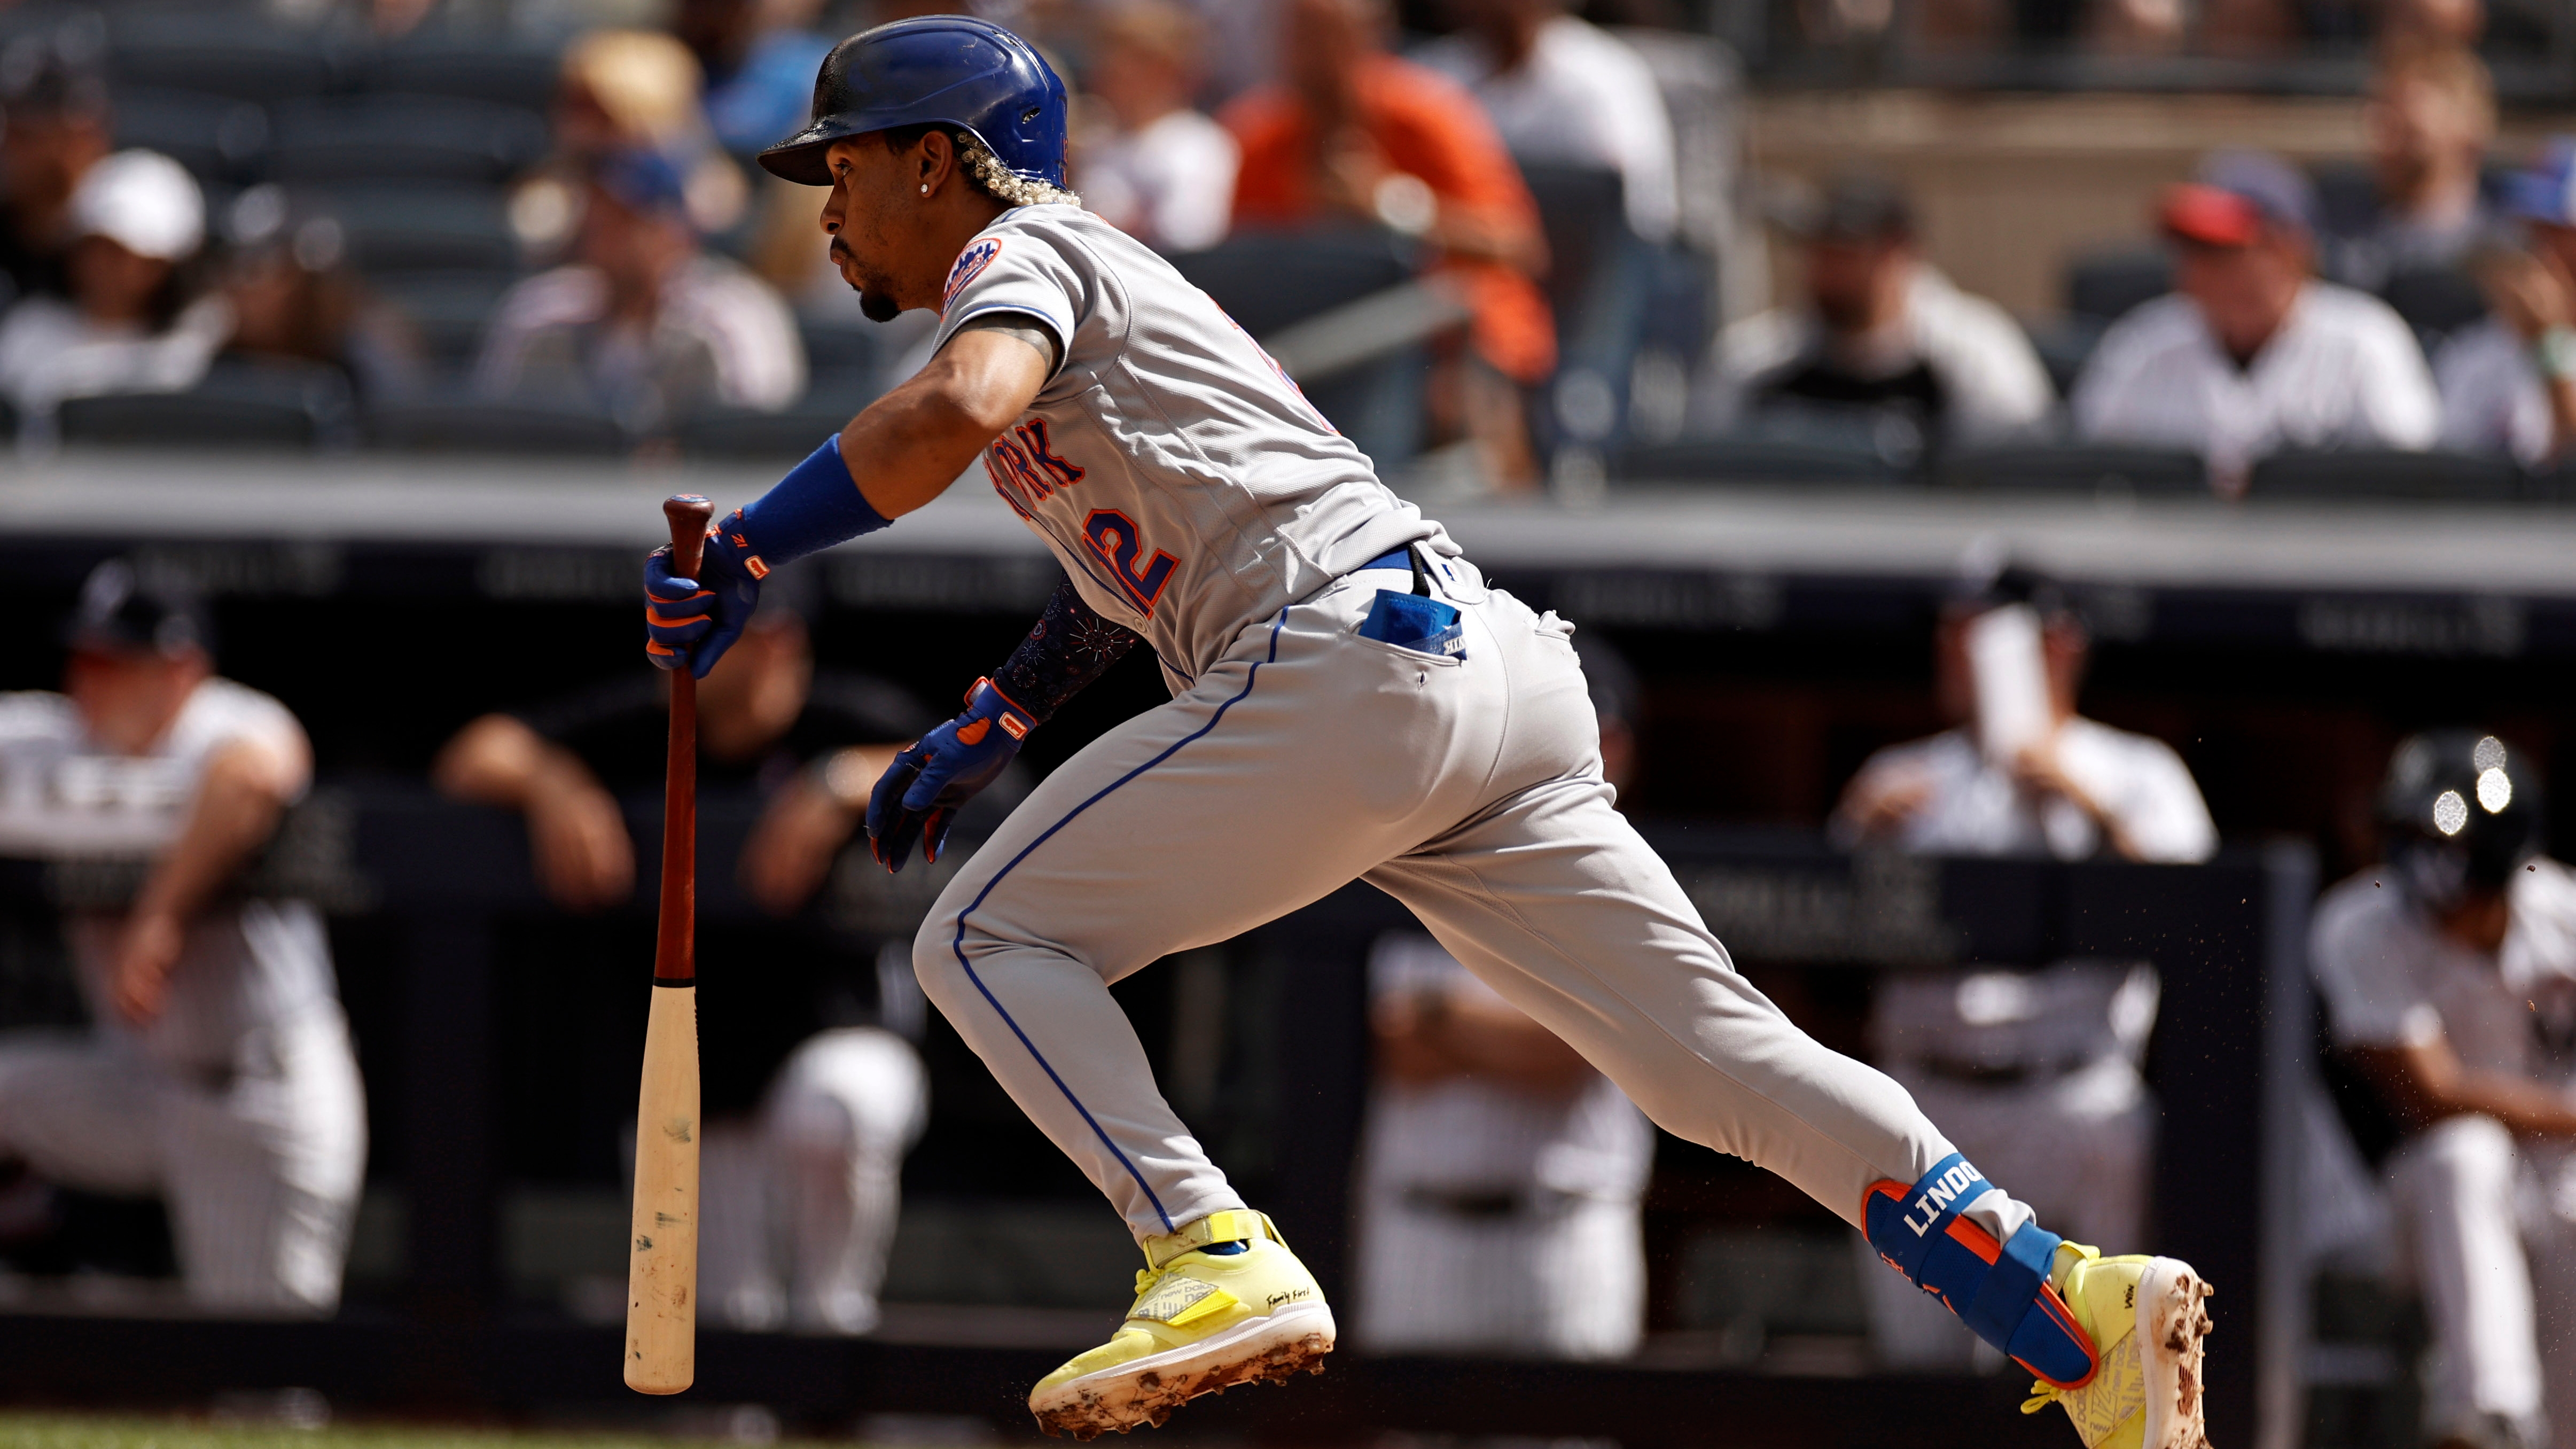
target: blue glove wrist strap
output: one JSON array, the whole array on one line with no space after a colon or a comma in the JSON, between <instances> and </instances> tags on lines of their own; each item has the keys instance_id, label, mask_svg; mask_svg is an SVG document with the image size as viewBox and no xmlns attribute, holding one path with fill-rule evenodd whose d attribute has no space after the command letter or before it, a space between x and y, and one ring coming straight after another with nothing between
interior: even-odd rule
<instances>
[{"instance_id":1,"label":"blue glove wrist strap","mask_svg":"<svg viewBox=\"0 0 2576 1449\"><path fill-rule=\"evenodd\" d=\"M1002 692L989 677L977 679L966 695L967 713L970 717L995 721L1013 742L1022 741L1039 721Z\"/></svg>"},{"instance_id":2,"label":"blue glove wrist strap","mask_svg":"<svg viewBox=\"0 0 2576 1449\"><path fill-rule=\"evenodd\" d=\"M891 523L863 497L842 457L836 433L759 499L737 510L717 528L754 578L764 577L769 569L851 538L883 529Z\"/></svg>"}]
</instances>

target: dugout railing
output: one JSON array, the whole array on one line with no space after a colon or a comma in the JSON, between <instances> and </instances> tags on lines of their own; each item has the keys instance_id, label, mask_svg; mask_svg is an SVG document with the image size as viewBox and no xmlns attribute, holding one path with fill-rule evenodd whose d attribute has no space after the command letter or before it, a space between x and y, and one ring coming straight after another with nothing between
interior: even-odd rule
<instances>
[{"instance_id":1,"label":"dugout railing","mask_svg":"<svg viewBox=\"0 0 2576 1449\"><path fill-rule=\"evenodd\" d=\"M261 868L265 888L308 895L332 912L342 978L376 1004L355 1014L371 1094L381 1094L375 1178L405 1201L402 1292L355 1301L330 1322L261 1323L81 1311L62 1293L0 1301L0 1399L109 1405L200 1402L221 1390L311 1386L348 1409L522 1415L587 1405L592 1413L638 1410L617 1376L618 1330L506 1294L502 1273L503 1123L519 1109L503 1088L502 1029L521 981L503 978L511 934L550 919L531 882L523 827L505 814L448 804L415 785L357 782L325 786L296 814ZM1671 825L1651 834L1746 969L1854 974L1963 962L2025 967L2077 957L2151 961L2164 984L2148 1075L2162 1112L2151 1212L2153 1248L2190 1258L2221 1287L2207 1393L2214 1442L2285 1449L2298 1442L2303 1321L2290 1089L2306 1048L2308 1008L2300 961L2315 872L2304 849L2229 852L2203 868L1846 856L1801 835ZM1635 1445L2058 1444L2064 1424L2016 1415L2020 1377L1802 1377L1731 1368L1380 1358L1346 1350L1323 1378L1195 1406L1167 1432L1320 1442L1378 1431L1604 1437ZM1368 1088L1365 963L1370 942L1409 920L1390 899L1357 885L1232 944L1238 958L1287 966L1253 1026L1295 1044L1262 1084L1266 1160L1247 1173L1329 1288L1346 1299L1352 1165ZM1064 1352L1011 1339L1007 1309L992 1309L979 1332L904 1332L860 1340L707 1332L695 1401L768 1404L794 1425L843 1428L870 1412L987 1416L1006 1437L1029 1432L1017 1397ZM0 861L0 895L22 943L54 910L112 900L132 870L89 861ZM704 808L705 929L749 909L730 881L752 802L712 795ZM919 914L919 896L896 893L859 908ZM639 954L619 991L643 997L650 957ZM653 804L629 811L640 842L654 839ZM621 1021L622 998L600 1001L602 1020ZM632 1074L601 1089L631 1102Z\"/></svg>"}]
</instances>

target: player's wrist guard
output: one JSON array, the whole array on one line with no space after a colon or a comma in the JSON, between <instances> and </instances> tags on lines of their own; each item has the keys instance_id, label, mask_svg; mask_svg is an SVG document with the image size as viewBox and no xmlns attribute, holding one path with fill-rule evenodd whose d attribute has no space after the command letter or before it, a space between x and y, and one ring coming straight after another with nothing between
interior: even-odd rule
<instances>
[{"instance_id":1,"label":"player's wrist guard","mask_svg":"<svg viewBox=\"0 0 2576 1449\"><path fill-rule=\"evenodd\" d=\"M859 490L842 456L837 433L793 469L766 494L721 521L709 536L708 553L712 557L722 552L726 565L757 581L772 568L843 541L888 527L891 521L879 513Z\"/></svg>"},{"instance_id":2,"label":"player's wrist guard","mask_svg":"<svg viewBox=\"0 0 2576 1449\"><path fill-rule=\"evenodd\" d=\"M1105 618L1084 603L1070 581L1059 584L1038 621L991 680L1035 722L1050 720L1061 705L1104 673L1137 643L1139 636Z\"/></svg>"},{"instance_id":3,"label":"player's wrist guard","mask_svg":"<svg viewBox=\"0 0 2576 1449\"><path fill-rule=\"evenodd\" d=\"M1935 1294L1976 1334L2043 1380L2063 1388L2079 1387L2095 1373L2097 1350L2048 1281L2060 1238L2031 1222L2002 1243L1961 1213L1993 1188L1965 1158L1954 1151L1909 1188L1890 1180L1872 1184L1864 1199L1865 1232L1873 1250L1920 1287Z\"/></svg>"},{"instance_id":4,"label":"player's wrist guard","mask_svg":"<svg viewBox=\"0 0 2576 1449\"><path fill-rule=\"evenodd\" d=\"M935 863L944 850L947 833L959 809L1005 770L1036 721L987 679L978 679L968 692L966 711L905 748L875 786L868 808L866 824L872 855L891 872L900 870L918 839L928 863Z\"/></svg>"}]
</instances>

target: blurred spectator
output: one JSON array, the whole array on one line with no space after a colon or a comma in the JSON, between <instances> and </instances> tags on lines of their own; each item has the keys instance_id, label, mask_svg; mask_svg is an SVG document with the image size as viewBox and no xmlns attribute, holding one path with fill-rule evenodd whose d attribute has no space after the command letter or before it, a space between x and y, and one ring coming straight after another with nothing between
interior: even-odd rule
<instances>
[{"instance_id":1,"label":"blurred spectator","mask_svg":"<svg viewBox=\"0 0 2576 1449\"><path fill-rule=\"evenodd\" d=\"M198 253L206 231L203 198L194 180L176 162L157 153L128 149L90 166L72 196L69 213L68 299L39 295L22 300L0 319L0 388L23 415L47 416L62 399L117 392L179 390L197 383L232 329L231 308L218 294L183 304L187 279L183 269Z\"/></svg>"},{"instance_id":2,"label":"blurred spectator","mask_svg":"<svg viewBox=\"0 0 2576 1449\"><path fill-rule=\"evenodd\" d=\"M516 284L498 303L473 373L474 390L489 398L565 395L613 414L632 430L650 432L708 405L775 412L792 404L803 392L807 365L788 307L767 284L727 259L704 253L690 218L680 170L659 152L634 149L596 162L583 194L574 261Z\"/></svg>"},{"instance_id":3,"label":"blurred spectator","mask_svg":"<svg viewBox=\"0 0 2576 1449\"><path fill-rule=\"evenodd\" d=\"M327 1313L335 1306L366 1154L363 1091L339 1004L323 922L309 903L268 898L239 879L309 783L310 751L298 722L273 698L214 676L203 609L185 593L140 585L127 563L102 564L85 583L69 634L64 692L0 695L0 768L13 783L0 807L0 831L15 854L137 858L149 862L129 903L74 914L65 931L94 1027L79 1036L0 1036L0 1150L56 1183L92 1191L163 1198L190 1298L225 1312Z\"/></svg>"},{"instance_id":4,"label":"blurred spectator","mask_svg":"<svg viewBox=\"0 0 2576 1449\"><path fill-rule=\"evenodd\" d=\"M1670 238L1679 217L1673 133L1654 74L1633 48L1588 22L1565 13L1560 0L1450 0L1463 30L1424 48L1417 58L1466 85L1484 106L1506 146L1523 162L1596 167L1620 172L1629 227L1643 239L1660 243Z\"/></svg>"},{"instance_id":5,"label":"blurred spectator","mask_svg":"<svg viewBox=\"0 0 2576 1449\"><path fill-rule=\"evenodd\" d=\"M2254 458L2282 448L2426 448L2437 438L2441 411L2421 349L2403 320L2377 298L2312 278L2315 200L2306 177L2275 156L2233 151L2206 162L2200 181L2170 188L2162 203L2159 222L2176 255L2176 292L2138 307L2113 325L2093 355L2071 398L2076 427L2088 439L2178 447L2201 452L2222 491L2238 491Z\"/></svg>"},{"instance_id":6,"label":"blurred spectator","mask_svg":"<svg viewBox=\"0 0 2576 1449\"><path fill-rule=\"evenodd\" d=\"M1224 239L1230 220L1240 151L1232 134L1190 105L1198 84L1203 28L1195 15L1169 0L1125 0L1098 20L1087 82L1106 114L1089 117L1075 161L1086 208L1159 250L1181 252L1205 249Z\"/></svg>"},{"instance_id":7,"label":"blurred spectator","mask_svg":"<svg viewBox=\"0 0 2576 1449\"><path fill-rule=\"evenodd\" d=\"M2472 257L2473 267L2490 302L2491 316L2447 338L2433 360L2443 406L2442 447L2459 451L2512 457L2532 467L2563 457L2576 442L2576 138L2556 142L2539 168L2511 178L2506 209L2526 226L2526 246L2491 247Z\"/></svg>"},{"instance_id":8,"label":"blurred spectator","mask_svg":"<svg viewBox=\"0 0 2576 1449\"><path fill-rule=\"evenodd\" d=\"M682 0L671 29L696 57L706 79L703 107L708 124L719 144L736 153L754 152L792 134L805 124L819 66L834 42L812 28L821 0Z\"/></svg>"},{"instance_id":9,"label":"blurred spectator","mask_svg":"<svg viewBox=\"0 0 2576 1449\"><path fill-rule=\"evenodd\" d=\"M71 198L83 175L112 149L109 101L103 78L96 72L96 46L81 44L82 31L65 24L19 36L0 51L0 188L0 268L13 286L12 297L66 294L65 258L72 242Z\"/></svg>"},{"instance_id":10,"label":"blurred spectator","mask_svg":"<svg viewBox=\"0 0 2576 1449\"><path fill-rule=\"evenodd\" d=\"M1652 1164L1654 1132L1643 1115L1609 1079L1425 936L1407 930L1377 941L1368 962L1376 1065L1359 1165L1359 1339L1371 1352L1471 1352L1572 1359L1620 1359L1635 1350L1644 1327L1645 1273L1640 1204ZM1633 771L1636 682L1624 658L1584 635L1580 653L1600 728L1603 778L1623 792Z\"/></svg>"},{"instance_id":11,"label":"blurred spectator","mask_svg":"<svg viewBox=\"0 0 2576 1449\"><path fill-rule=\"evenodd\" d=\"M551 119L557 148L575 160L591 160L637 148L675 150L701 141L708 131L702 108L703 74L698 60L683 42L660 32L610 29L589 32L577 38L564 52ZM810 100L812 77L807 76L806 93Z\"/></svg>"},{"instance_id":12,"label":"blurred spectator","mask_svg":"<svg viewBox=\"0 0 2576 1449\"><path fill-rule=\"evenodd\" d=\"M551 119L556 155L554 162L520 184L511 202L512 227L531 248L542 251L562 243L577 228L580 192L594 168L635 151L653 151L677 168L688 215L702 233L724 232L742 218L751 194L742 169L719 148L702 105L704 78L698 58L674 36L653 31L608 29L582 34L564 52ZM809 99L814 74L809 70L803 83Z\"/></svg>"},{"instance_id":13,"label":"blurred spectator","mask_svg":"<svg viewBox=\"0 0 2576 1449\"><path fill-rule=\"evenodd\" d=\"M2090 646L2085 624L2054 583L2016 567L1946 608L1934 635L1937 706L1955 727L1929 738L1874 753L1844 792L1832 828L1845 844L1890 843L1912 852L2031 856L2076 860L2104 854L2123 859L2166 863L2202 861L2216 846L2215 830L2201 796L2183 761L2162 741L2113 729L2076 714L2076 701ZM2045 688L2037 737L2007 755L1984 738L2003 731L1981 729L1980 705L2003 680L1996 676L2018 666ZM2036 616L2036 660L2006 657L1986 663L1983 681L1971 648L1972 629L1990 613L2017 608Z\"/></svg>"},{"instance_id":14,"label":"blurred spectator","mask_svg":"<svg viewBox=\"0 0 2576 1449\"><path fill-rule=\"evenodd\" d=\"M2485 33L2487 16L2483 0L2384 0L2378 8L2376 42L2383 47L2475 47Z\"/></svg>"},{"instance_id":15,"label":"blurred spectator","mask_svg":"<svg viewBox=\"0 0 2576 1449\"><path fill-rule=\"evenodd\" d=\"M919 1016L910 998L909 941L930 896L874 933L903 943L896 972L882 972L866 940L835 929L807 911L863 817L868 792L897 749L937 719L901 689L861 675L816 675L793 574L763 592L763 609L697 694L701 790L755 789L766 802L740 857L741 886L777 924L709 926L699 937L704 1040L701 1298L710 1319L737 1328L862 1333L871 1328L899 1202L899 1165L927 1117L926 1079L911 1045L886 1026ZM666 678L641 671L521 713L485 715L458 733L434 763L433 780L447 794L523 812L541 887L564 909L585 913L626 901L634 889L635 853L616 794L660 791L668 730ZM862 858L859 877L873 884L888 879Z\"/></svg>"},{"instance_id":16,"label":"blurred spectator","mask_svg":"<svg viewBox=\"0 0 2576 1449\"><path fill-rule=\"evenodd\" d=\"M1907 198L1891 184L1861 176L1832 181L1817 205L1790 221L1802 244L1806 310L1765 312L1732 327L1720 339L1722 414L1787 407L1865 410L1899 415L1927 441L1988 438L2036 428L2047 420L2055 399L2049 379L2025 333L1998 305L1962 292L1919 254Z\"/></svg>"},{"instance_id":17,"label":"blurred spectator","mask_svg":"<svg viewBox=\"0 0 2576 1449\"><path fill-rule=\"evenodd\" d=\"M1480 445L1487 475L1507 487L1534 487L1538 475L1520 390L1543 383L1556 364L1553 318L1533 279L1545 266L1545 243L1533 202L1516 167L1473 96L1443 75L1383 53L1389 17L1382 0L1289 0L1285 7L1285 83L1256 90L1229 106L1223 118L1243 147L1233 206L1235 227L1291 228L1331 222L1381 224L1431 243L1441 270L1463 285L1473 311L1471 356L1444 365L1433 402L1433 414Z\"/></svg>"},{"instance_id":18,"label":"blurred spectator","mask_svg":"<svg viewBox=\"0 0 2576 1449\"><path fill-rule=\"evenodd\" d=\"M2030 53L2072 49L2077 43L2091 52L2115 55L2170 54L2180 47L2189 33L2192 9L2223 10L2232 0L2211 0L2206 7L2187 7L2175 0L1926 0L1910 18L1914 41L1927 51L1986 52L2007 45ZM1846 11L1860 8L1851 0L1840 0Z\"/></svg>"},{"instance_id":19,"label":"blurred spectator","mask_svg":"<svg viewBox=\"0 0 2576 1449\"><path fill-rule=\"evenodd\" d=\"M281 360L322 364L340 370L359 396L375 401L417 394L424 384L425 365L416 336L398 312L371 296L345 260L345 236L338 222L327 215L298 213L279 186L263 185L244 192L228 210L231 249L224 268L223 287L235 320L228 353L255 360Z\"/></svg>"},{"instance_id":20,"label":"blurred spectator","mask_svg":"<svg viewBox=\"0 0 2576 1449\"><path fill-rule=\"evenodd\" d=\"M2493 85L2485 64L2464 47L2382 47L2366 103L2376 204L2362 215L2338 219L2323 244L2323 272L2348 285L2374 291L2403 272L2452 266L2494 228L2494 218L2481 189L2482 167L2497 124Z\"/></svg>"},{"instance_id":21,"label":"blurred spectator","mask_svg":"<svg viewBox=\"0 0 2576 1449\"><path fill-rule=\"evenodd\" d=\"M2576 1278L2576 1231L2563 1175L2576 1118L2569 1094L2566 1045L2576 1030L2576 871L2538 855L2542 823L2536 783L2518 749L2477 731L2449 730L2409 738L2394 755L2380 801L2386 859L2325 892L2311 921L2310 958L2332 1045L2321 1064L2352 1139L2384 1184L2396 1220L2400 1276L2422 1290L2435 1348L2425 1384L2427 1440L2436 1444L2528 1449L2576 1431L2576 1340L2566 1332Z\"/></svg>"},{"instance_id":22,"label":"blurred spectator","mask_svg":"<svg viewBox=\"0 0 2576 1449\"><path fill-rule=\"evenodd\" d=\"M2167 744L2080 718L2074 707L2088 646L2085 628L2054 583L2011 568L1945 610L1935 636L1936 696L1952 731L1874 753L1847 789L1832 826L1845 845L1885 844L1924 853L2197 862L2214 852L2216 832L2190 772ZM2156 1112L2139 1069L2156 1012L2158 981L2152 968L2070 961L2034 971L1983 969L1912 972L1886 981L1872 1004L1873 1061L1905 1086L1974 1162L2007 1162L2018 1192L2072 1232L2130 1241L2143 1229ZM1874 1270L1863 1273L1875 1352L1884 1365L1917 1369L1968 1367L1980 1347L1953 1316L1902 1280ZM2005 736L2035 727L2037 738L2014 749ZM2039 718L2014 720L2016 706L2038 708Z\"/></svg>"}]
</instances>

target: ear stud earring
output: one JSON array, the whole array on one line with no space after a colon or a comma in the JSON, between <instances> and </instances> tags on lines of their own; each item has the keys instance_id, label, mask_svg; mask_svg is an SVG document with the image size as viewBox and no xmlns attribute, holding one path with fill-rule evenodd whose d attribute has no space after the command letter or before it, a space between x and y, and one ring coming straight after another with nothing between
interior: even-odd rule
<instances>
[{"instance_id":1,"label":"ear stud earring","mask_svg":"<svg viewBox=\"0 0 2576 1449\"><path fill-rule=\"evenodd\" d=\"M921 194L928 195L930 191L930 187L924 182L920 188Z\"/></svg>"}]
</instances>

